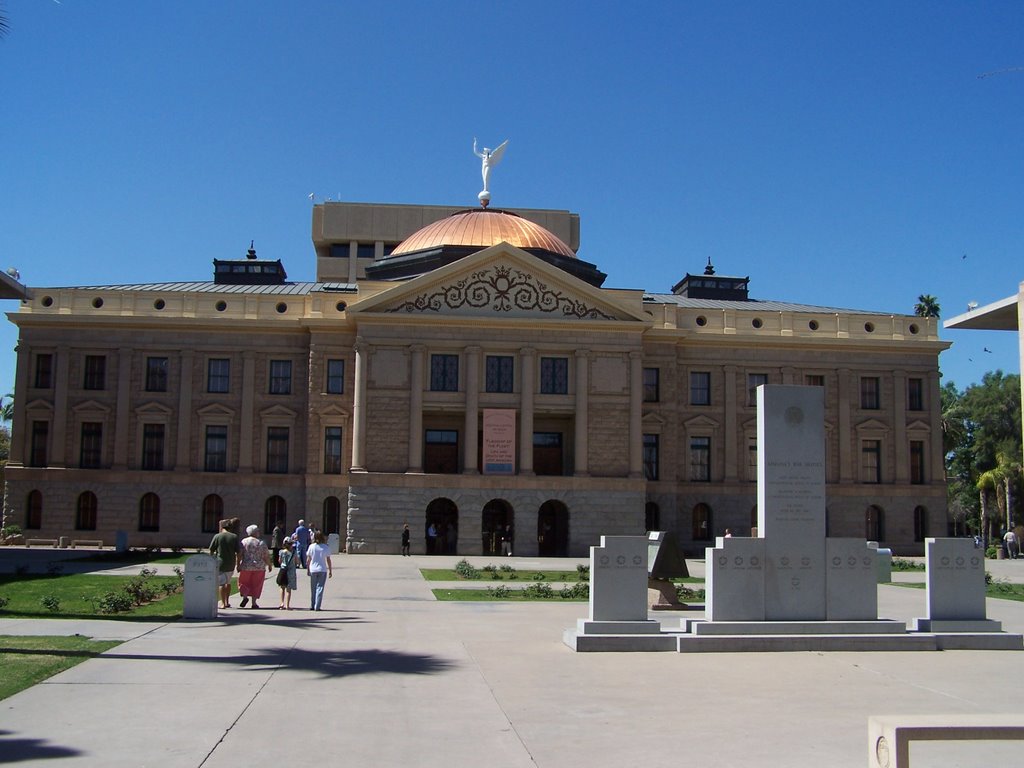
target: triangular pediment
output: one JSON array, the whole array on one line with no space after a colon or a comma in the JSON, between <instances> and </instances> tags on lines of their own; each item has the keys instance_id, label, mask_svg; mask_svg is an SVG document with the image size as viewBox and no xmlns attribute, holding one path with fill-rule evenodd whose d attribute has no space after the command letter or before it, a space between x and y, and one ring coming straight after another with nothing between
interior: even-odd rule
<instances>
[{"instance_id":1,"label":"triangular pediment","mask_svg":"<svg viewBox=\"0 0 1024 768\"><path fill-rule=\"evenodd\" d=\"M141 405L135 409L136 416L161 417L165 418L171 416L173 412L171 408L160 403L154 402L150 402Z\"/></svg>"},{"instance_id":2,"label":"triangular pediment","mask_svg":"<svg viewBox=\"0 0 1024 768\"><path fill-rule=\"evenodd\" d=\"M90 400L73 406L72 410L76 415L109 414L111 410L109 406L100 403L94 400Z\"/></svg>"},{"instance_id":3,"label":"triangular pediment","mask_svg":"<svg viewBox=\"0 0 1024 768\"><path fill-rule=\"evenodd\" d=\"M915 420L908 424L907 425L906 430L909 432L930 432L931 428L929 424L921 420Z\"/></svg>"},{"instance_id":4,"label":"triangular pediment","mask_svg":"<svg viewBox=\"0 0 1024 768\"><path fill-rule=\"evenodd\" d=\"M500 243L398 285L348 307L349 314L391 314L428 317L453 316L488 318L517 318L640 322L650 325L650 318L611 297L607 293L508 243Z\"/></svg>"},{"instance_id":5,"label":"triangular pediment","mask_svg":"<svg viewBox=\"0 0 1024 768\"><path fill-rule=\"evenodd\" d=\"M708 430L717 430L719 426L718 422L704 415L700 415L687 420L683 422L684 426L689 430L699 429Z\"/></svg>"},{"instance_id":6,"label":"triangular pediment","mask_svg":"<svg viewBox=\"0 0 1024 768\"><path fill-rule=\"evenodd\" d=\"M856 430L863 432L888 432L891 428L886 424L876 419L867 419L856 426Z\"/></svg>"},{"instance_id":7,"label":"triangular pediment","mask_svg":"<svg viewBox=\"0 0 1024 768\"><path fill-rule=\"evenodd\" d=\"M641 421L642 425L646 428L662 428L667 423L665 419L656 413L651 412L643 414Z\"/></svg>"},{"instance_id":8,"label":"triangular pediment","mask_svg":"<svg viewBox=\"0 0 1024 768\"><path fill-rule=\"evenodd\" d=\"M264 409L259 412L260 417L264 419L271 419L275 418L284 419L295 419L299 413L282 405L278 404Z\"/></svg>"},{"instance_id":9,"label":"triangular pediment","mask_svg":"<svg viewBox=\"0 0 1024 768\"><path fill-rule=\"evenodd\" d=\"M234 410L222 404L214 403L199 408L196 412L201 418L210 419L232 419L235 414Z\"/></svg>"}]
</instances>

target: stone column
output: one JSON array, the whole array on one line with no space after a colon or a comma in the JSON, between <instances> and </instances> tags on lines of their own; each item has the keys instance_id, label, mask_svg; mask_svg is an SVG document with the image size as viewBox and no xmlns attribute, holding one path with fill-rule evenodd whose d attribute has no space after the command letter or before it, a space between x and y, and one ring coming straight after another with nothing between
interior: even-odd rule
<instances>
[{"instance_id":1,"label":"stone column","mask_svg":"<svg viewBox=\"0 0 1024 768\"><path fill-rule=\"evenodd\" d=\"M642 417L643 395L643 351L635 350L629 353L630 368L629 373L630 382L629 401L629 478L643 478L643 438Z\"/></svg>"},{"instance_id":2,"label":"stone column","mask_svg":"<svg viewBox=\"0 0 1024 768\"><path fill-rule=\"evenodd\" d=\"M520 353L520 448L519 475L533 475L534 398L536 350L532 348L521 348Z\"/></svg>"},{"instance_id":3,"label":"stone column","mask_svg":"<svg viewBox=\"0 0 1024 768\"><path fill-rule=\"evenodd\" d=\"M354 348L355 352L355 388L353 402L353 415L354 427L352 451L352 472L365 472L366 408L367 384L367 371L369 346L361 337L357 337Z\"/></svg>"},{"instance_id":4,"label":"stone column","mask_svg":"<svg viewBox=\"0 0 1024 768\"><path fill-rule=\"evenodd\" d=\"M118 362L118 375L115 417L115 433L113 470L125 470L128 466L128 449L130 420L130 396L131 366L133 350L129 348L123 348L119 351ZM59 369L59 360L68 356L66 351L58 355L58 371ZM66 380L61 388L66 392L67 384Z\"/></svg>"},{"instance_id":5,"label":"stone column","mask_svg":"<svg viewBox=\"0 0 1024 768\"><path fill-rule=\"evenodd\" d=\"M15 392L21 395L14 400L14 412L12 422L12 437L10 441L8 466L20 466L24 464L24 456L26 452L26 440L30 440L30 432L27 428L25 405L31 374L30 370L32 360L31 353L25 342L19 340L16 348L17 360Z\"/></svg>"},{"instance_id":6,"label":"stone column","mask_svg":"<svg viewBox=\"0 0 1024 768\"><path fill-rule=\"evenodd\" d=\"M242 397L240 414L239 457L238 471L246 473L254 472L254 447L253 436L255 412L255 382L256 353L252 351L244 351L242 355L243 364L242 379Z\"/></svg>"},{"instance_id":7,"label":"stone column","mask_svg":"<svg viewBox=\"0 0 1024 768\"><path fill-rule=\"evenodd\" d=\"M423 408L423 389L425 350L425 346L420 344L410 345L410 400L409 423L408 462L408 473L423 473L423 430L422 426Z\"/></svg>"},{"instance_id":8,"label":"stone column","mask_svg":"<svg viewBox=\"0 0 1024 768\"><path fill-rule=\"evenodd\" d=\"M839 474L839 483L844 484L853 483L858 474L858 468L854 466L851 447L851 410L853 406L851 399L851 369L841 368L837 370L838 394L837 412L838 420ZM859 391L855 394L859 398Z\"/></svg>"},{"instance_id":9,"label":"stone column","mask_svg":"<svg viewBox=\"0 0 1024 768\"><path fill-rule=\"evenodd\" d=\"M893 401L891 410L893 421L893 443L895 478L895 483L909 483L909 444L907 440L906 423L907 376L905 370L894 370L893 375Z\"/></svg>"},{"instance_id":10,"label":"stone column","mask_svg":"<svg viewBox=\"0 0 1024 768\"><path fill-rule=\"evenodd\" d=\"M787 366L781 367L782 379L782 383L785 385L798 385L801 383L797 377L797 372L795 368Z\"/></svg>"},{"instance_id":11,"label":"stone column","mask_svg":"<svg viewBox=\"0 0 1024 768\"><path fill-rule=\"evenodd\" d=\"M737 366L728 365L723 368L725 378L724 395L724 480L727 482L739 480L738 474L740 463L738 456L738 433L737 419L739 404L737 398L737 380L738 370ZM744 387L744 399L746 396L746 387ZM743 404L747 404L745 398Z\"/></svg>"},{"instance_id":12,"label":"stone column","mask_svg":"<svg viewBox=\"0 0 1024 768\"><path fill-rule=\"evenodd\" d=\"M193 391L192 378L194 355L193 351L184 351L181 355L180 362L181 368L179 382L179 396L176 453L174 469L187 471L191 468L190 453L190 438L192 418L192 395Z\"/></svg>"},{"instance_id":13,"label":"stone column","mask_svg":"<svg viewBox=\"0 0 1024 768\"><path fill-rule=\"evenodd\" d=\"M576 369L575 403L574 472L575 476L588 476L589 447L588 442L589 412L589 350L577 349L575 353Z\"/></svg>"},{"instance_id":14,"label":"stone column","mask_svg":"<svg viewBox=\"0 0 1024 768\"><path fill-rule=\"evenodd\" d=\"M463 474L478 474L477 458L479 423L479 367L481 348L477 346L467 346L465 350L466 368L466 389L464 426L465 436L464 445Z\"/></svg>"}]
</instances>

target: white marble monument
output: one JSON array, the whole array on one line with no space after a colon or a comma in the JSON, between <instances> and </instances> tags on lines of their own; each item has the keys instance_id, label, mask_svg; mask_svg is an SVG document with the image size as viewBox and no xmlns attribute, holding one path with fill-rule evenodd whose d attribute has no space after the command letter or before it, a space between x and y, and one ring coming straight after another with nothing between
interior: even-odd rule
<instances>
[{"instance_id":1,"label":"white marble monument","mask_svg":"<svg viewBox=\"0 0 1024 768\"><path fill-rule=\"evenodd\" d=\"M983 551L975 547L972 539L952 538L927 538L926 543L926 566L927 578L926 589L927 617L916 619L915 626L918 631L939 632L1001 632L1001 622L987 619L985 573Z\"/></svg>"}]
</instances>

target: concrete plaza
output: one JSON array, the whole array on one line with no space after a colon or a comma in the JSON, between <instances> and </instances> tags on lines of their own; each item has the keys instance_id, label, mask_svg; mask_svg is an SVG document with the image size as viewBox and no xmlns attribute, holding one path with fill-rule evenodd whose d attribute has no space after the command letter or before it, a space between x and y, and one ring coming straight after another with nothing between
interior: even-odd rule
<instances>
[{"instance_id":1,"label":"concrete plaza","mask_svg":"<svg viewBox=\"0 0 1024 768\"><path fill-rule=\"evenodd\" d=\"M867 719L872 714L1024 713L1023 655L1006 651L779 653L762 654L574 653L562 643L562 632L588 613L586 603L437 602L417 568L450 566L457 558L340 555L321 612L275 610L277 588L268 580L259 611L231 608L214 621L166 623L0 619L0 635L80 634L126 641L114 649L0 703L0 763L28 762L66 766L172 766L214 768L242 765L463 766L562 768L568 766L866 766ZM926 766L974 765L997 759L1011 765L1019 745L983 743L924 747L912 754ZM924 614L925 591L883 585L879 589L879 616L909 621ZM1024 603L989 599L988 614L1013 632L1024 632ZM1024 582L1023 560L990 562L994 576ZM572 568L575 561L504 558L517 568ZM308 584L301 573L293 607L308 607ZM678 623L679 614L651 614L666 625ZM701 575L703 562L688 561L693 575ZM468 558L480 566L495 558ZM897 575L901 579L921 579L923 574Z\"/></svg>"}]
</instances>

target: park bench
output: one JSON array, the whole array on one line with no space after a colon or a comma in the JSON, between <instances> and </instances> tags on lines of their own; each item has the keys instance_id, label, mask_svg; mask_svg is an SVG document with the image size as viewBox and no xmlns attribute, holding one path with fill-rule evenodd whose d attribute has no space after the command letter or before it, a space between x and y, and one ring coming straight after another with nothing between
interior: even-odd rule
<instances>
[{"instance_id":1,"label":"park bench","mask_svg":"<svg viewBox=\"0 0 1024 768\"><path fill-rule=\"evenodd\" d=\"M37 546L49 546L55 549L58 545L58 539L28 538L26 538L25 542L25 546L29 548L34 545Z\"/></svg>"},{"instance_id":2,"label":"park bench","mask_svg":"<svg viewBox=\"0 0 1024 768\"><path fill-rule=\"evenodd\" d=\"M78 546L88 546L103 549L103 540L76 539L71 541L70 547L74 549Z\"/></svg>"},{"instance_id":3,"label":"park bench","mask_svg":"<svg viewBox=\"0 0 1024 768\"><path fill-rule=\"evenodd\" d=\"M915 741L985 741L1024 740L1024 714L937 714L933 715L894 715L870 716L868 725L869 761L870 768L910 768L910 742Z\"/></svg>"}]
</instances>

